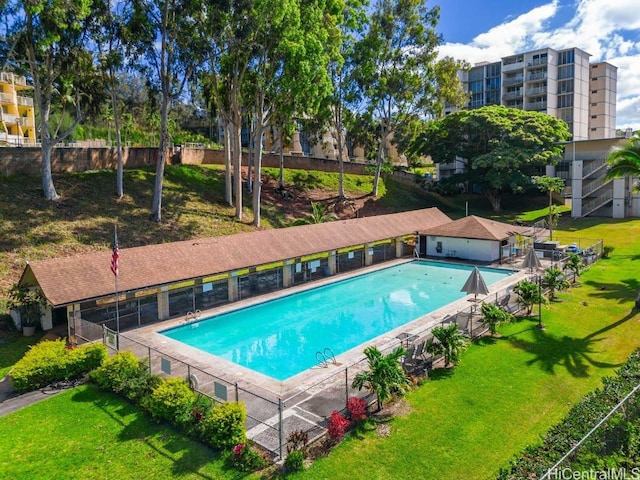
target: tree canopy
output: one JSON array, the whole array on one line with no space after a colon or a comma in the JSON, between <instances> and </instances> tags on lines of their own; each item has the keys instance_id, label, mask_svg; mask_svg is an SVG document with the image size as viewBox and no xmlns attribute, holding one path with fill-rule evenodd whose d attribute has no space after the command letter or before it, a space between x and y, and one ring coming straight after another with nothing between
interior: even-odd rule
<instances>
[{"instance_id":1,"label":"tree canopy","mask_svg":"<svg viewBox=\"0 0 640 480\"><path fill-rule=\"evenodd\" d=\"M531 185L531 177L546 165L558 163L564 148L563 143L571 137L566 123L547 114L494 105L471 110L462 110L428 124L425 130L410 146L412 152L431 157L435 163L447 163L461 157L465 165L463 179L480 187L496 212L501 211L501 197L503 193L520 191Z\"/></svg>"}]
</instances>

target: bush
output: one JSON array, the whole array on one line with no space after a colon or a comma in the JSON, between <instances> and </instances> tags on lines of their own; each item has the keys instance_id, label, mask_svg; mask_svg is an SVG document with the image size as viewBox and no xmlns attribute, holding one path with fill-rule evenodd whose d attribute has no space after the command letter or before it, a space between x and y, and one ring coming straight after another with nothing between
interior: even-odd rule
<instances>
[{"instance_id":1,"label":"bush","mask_svg":"<svg viewBox=\"0 0 640 480\"><path fill-rule=\"evenodd\" d=\"M198 393L192 405L186 410L178 412L176 418L176 422L188 435L196 434L198 431L207 414L212 409L212 401L209 397L199 394Z\"/></svg>"},{"instance_id":2,"label":"bush","mask_svg":"<svg viewBox=\"0 0 640 480\"><path fill-rule=\"evenodd\" d=\"M90 378L102 388L123 395L133 401L142 402L161 381L159 377L150 374L149 370L145 362L138 360L133 353L125 351L121 351L110 357L98 368L90 373Z\"/></svg>"},{"instance_id":3,"label":"bush","mask_svg":"<svg viewBox=\"0 0 640 480\"><path fill-rule=\"evenodd\" d=\"M165 420L173 423L177 423L177 419L190 411L195 402L196 396L185 381L179 378L171 378L162 381L153 389L146 405L153 418L159 421Z\"/></svg>"},{"instance_id":4,"label":"bush","mask_svg":"<svg viewBox=\"0 0 640 480\"><path fill-rule=\"evenodd\" d=\"M357 397L350 397L347 402L347 410L349 414L350 418L352 422L359 422L367 418L367 404L365 400L361 398Z\"/></svg>"},{"instance_id":5,"label":"bush","mask_svg":"<svg viewBox=\"0 0 640 480\"><path fill-rule=\"evenodd\" d=\"M329 419L327 428L330 437L334 440L339 440L345 435L346 431L349 426L349 421L342 415L337 411L333 411Z\"/></svg>"},{"instance_id":6,"label":"bush","mask_svg":"<svg viewBox=\"0 0 640 480\"><path fill-rule=\"evenodd\" d=\"M300 451L293 451L286 456L284 463L284 468L286 473L298 472L304 470L304 454Z\"/></svg>"},{"instance_id":7,"label":"bush","mask_svg":"<svg viewBox=\"0 0 640 480\"><path fill-rule=\"evenodd\" d=\"M246 444L242 443L235 446L228 458L229 464L234 468L240 471L247 472L251 472L262 469L266 466L266 462L260 453Z\"/></svg>"},{"instance_id":8,"label":"bush","mask_svg":"<svg viewBox=\"0 0 640 480\"><path fill-rule=\"evenodd\" d=\"M308 445L308 435L306 431L300 430L294 430L288 435L287 440L287 444L286 448L288 454L295 451L301 451L304 457L306 453Z\"/></svg>"},{"instance_id":9,"label":"bush","mask_svg":"<svg viewBox=\"0 0 640 480\"><path fill-rule=\"evenodd\" d=\"M246 432L245 428L246 412L244 404L236 402L229 402L216 405L207 413L199 425L198 432L202 439L218 450L223 450L231 448L237 445L246 443Z\"/></svg>"},{"instance_id":10,"label":"bush","mask_svg":"<svg viewBox=\"0 0 640 480\"><path fill-rule=\"evenodd\" d=\"M604 247L603 245L602 257L603 259L607 259L611 257L610 256L614 249L614 247L609 245L605 245Z\"/></svg>"},{"instance_id":11,"label":"bush","mask_svg":"<svg viewBox=\"0 0 640 480\"><path fill-rule=\"evenodd\" d=\"M56 381L66 380L79 377L100 366L107 356L107 351L105 346L101 344L89 344L72 349L68 349L64 339L50 341L44 341L30 347L26 354L14 366L10 372L10 377L13 387L20 392L35 390Z\"/></svg>"}]
</instances>

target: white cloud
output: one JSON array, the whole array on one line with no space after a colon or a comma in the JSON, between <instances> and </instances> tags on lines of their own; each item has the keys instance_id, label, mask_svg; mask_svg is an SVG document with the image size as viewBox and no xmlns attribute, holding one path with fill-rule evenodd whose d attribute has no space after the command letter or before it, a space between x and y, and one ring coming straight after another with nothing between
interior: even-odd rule
<instances>
[{"instance_id":1,"label":"white cloud","mask_svg":"<svg viewBox=\"0 0 640 480\"><path fill-rule=\"evenodd\" d=\"M560 0L554 0L515 18L511 19L475 37L468 45L447 43L440 48L440 54L466 60L472 64L482 61L494 62L505 56L524 51L550 47L556 49L577 47L591 54L591 61L606 61L618 67L617 127L622 128L630 127L640 130L640 11L637 0L576 0L575 5L575 16L565 24L553 29L548 27L562 8L574 8L574 5L560 5Z\"/></svg>"}]
</instances>

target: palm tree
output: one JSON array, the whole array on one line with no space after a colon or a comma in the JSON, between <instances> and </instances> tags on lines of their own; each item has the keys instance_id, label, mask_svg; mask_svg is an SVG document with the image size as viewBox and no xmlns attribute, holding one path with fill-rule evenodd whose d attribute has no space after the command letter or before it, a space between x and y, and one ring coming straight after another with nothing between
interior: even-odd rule
<instances>
[{"instance_id":1,"label":"palm tree","mask_svg":"<svg viewBox=\"0 0 640 480\"><path fill-rule=\"evenodd\" d=\"M433 328L432 333L434 337L439 342L431 342L428 346L428 350L435 355L442 354L444 357L446 367L452 364L457 364L460 358L460 354L466 349L469 343L468 337L462 332L458 328L457 324L452 324L448 326L438 326Z\"/></svg>"},{"instance_id":2,"label":"palm tree","mask_svg":"<svg viewBox=\"0 0 640 480\"><path fill-rule=\"evenodd\" d=\"M626 142L624 146L617 146L612 149L607 159L610 166L606 176L607 180L629 176L634 177L640 176L640 131L638 131ZM640 191L640 182L637 182L634 187L634 191Z\"/></svg>"},{"instance_id":3,"label":"palm tree","mask_svg":"<svg viewBox=\"0 0 640 480\"><path fill-rule=\"evenodd\" d=\"M481 308L483 316L483 323L487 324L490 332L493 337L497 332L497 326L501 323L514 321L514 316L498 306L490 303L484 303L483 301Z\"/></svg>"},{"instance_id":4,"label":"palm tree","mask_svg":"<svg viewBox=\"0 0 640 480\"><path fill-rule=\"evenodd\" d=\"M323 223L335 220L337 218L335 214L328 211L326 207L319 203L311 202L312 212L305 217L297 220L292 223L293 226L312 224L316 224Z\"/></svg>"},{"instance_id":5,"label":"palm tree","mask_svg":"<svg viewBox=\"0 0 640 480\"><path fill-rule=\"evenodd\" d=\"M585 267L581 258L577 254L573 253L569 253L569 256L564 268L571 271L573 275L572 283L575 283L576 279L580 274Z\"/></svg>"},{"instance_id":6,"label":"palm tree","mask_svg":"<svg viewBox=\"0 0 640 480\"><path fill-rule=\"evenodd\" d=\"M381 353L375 345L365 348L364 353L368 361L369 370L357 374L352 383L352 387L361 390L365 388L371 393L376 395L378 411L382 408L383 403L396 393L402 394L409 390L411 382L404 371L400 363L401 358L407 354L405 348L399 347L386 356Z\"/></svg>"},{"instance_id":7,"label":"palm tree","mask_svg":"<svg viewBox=\"0 0 640 480\"><path fill-rule=\"evenodd\" d=\"M537 304L542 300L539 286L537 284L525 279L519 282L514 286L513 290L516 294L518 303L524 308L526 309L526 316L530 315L533 309L533 306Z\"/></svg>"},{"instance_id":8,"label":"palm tree","mask_svg":"<svg viewBox=\"0 0 640 480\"><path fill-rule=\"evenodd\" d=\"M628 140L624 146L613 147L607 159L610 166L606 176L607 180L628 176L633 177L640 177L640 131L636 131L634 135ZM636 308L640 308L640 290L639 288L636 298L635 304ZM637 181L634 186L634 192L640 192L640 181Z\"/></svg>"},{"instance_id":9,"label":"palm tree","mask_svg":"<svg viewBox=\"0 0 640 480\"><path fill-rule=\"evenodd\" d=\"M563 272L557 268L547 268L544 275L543 279L543 283L549 290L549 299L553 301L556 297L555 292L561 290L565 289L570 286L569 282L565 278Z\"/></svg>"}]
</instances>

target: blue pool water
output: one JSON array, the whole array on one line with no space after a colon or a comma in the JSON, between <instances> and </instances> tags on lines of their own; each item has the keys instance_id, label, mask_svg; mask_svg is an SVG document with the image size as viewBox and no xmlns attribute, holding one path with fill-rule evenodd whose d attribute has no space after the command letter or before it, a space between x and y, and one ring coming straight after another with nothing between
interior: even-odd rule
<instances>
[{"instance_id":1,"label":"blue pool water","mask_svg":"<svg viewBox=\"0 0 640 480\"><path fill-rule=\"evenodd\" d=\"M281 381L285 380L317 364L316 353L328 347L337 355L416 319L465 296L461 290L473 267L425 261L412 261L280 298L160 332L166 336ZM490 285L509 276L513 271L480 267L485 283Z\"/></svg>"}]
</instances>

